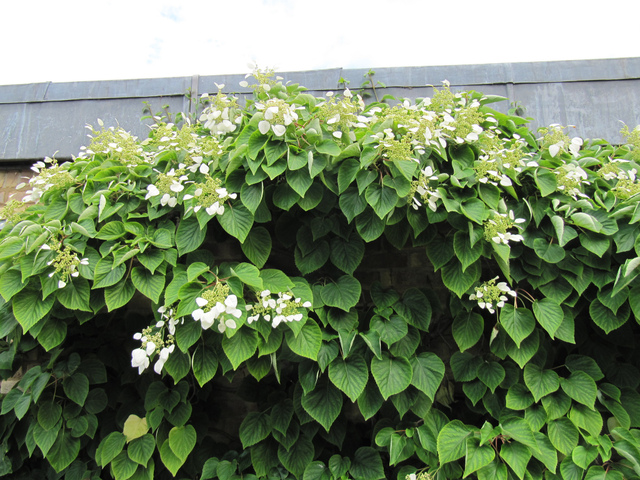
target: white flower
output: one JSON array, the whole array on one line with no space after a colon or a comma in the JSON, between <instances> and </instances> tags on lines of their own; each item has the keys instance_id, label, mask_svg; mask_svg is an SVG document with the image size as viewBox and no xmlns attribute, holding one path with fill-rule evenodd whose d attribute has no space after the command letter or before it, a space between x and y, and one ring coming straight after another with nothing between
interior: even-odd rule
<instances>
[{"instance_id":1,"label":"white flower","mask_svg":"<svg viewBox=\"0 0 640 480\"><path fill-rule=\"evenodd\" d=\"M272 128L275 135L278 136L282 136L284 135L286 131L286 127L285 127L282 125L274 125Z\"/></svg>"},{"instance_id":2,"label":"white flower","mask_svg":"<svg viewBox=\"0 0 640 480\"><path fill-rule=\"evenodd\" d=\"M227 328L234 329L236 328L236 323L234 320L230 319L225 319L227 320L220 319L220 323L218 325L218 329L220 333L224 333L224 332Z\"/></svg>"},{"instance_id":3,"label":"white flower","mask_svg":"<svg viewBox=\"0 0 640 480\"><path fill-rule=\"evenodd\" d=\"M261 134L265 135L270 130L271 126L271 125L267 120L263 120L259 122L258 127L259 130Z\"/></svg>"},{"instance_id":4,"label":"white flower","mask_svg":"<svg viewBox=\"0 0 640 480\"><path fill-rule=\"evenodd\" d=\"M212 216L217 215L215 214L220 215L224 214L224 206L222 205L217 201L216 202L215 202L211 206L206 208L206 212L210 215Z\"/></svg>"},{"instance_id":5,"label":"white flower","mask_svg":"<svg viewBox=\"0 0 640 480\"><path fill-rule=\"evenodd\" d=\"M154 371L158 374L160 374L164 365L168 358L170 353L174 352L175 345L173 344L169 347L165 347L161 349L158 359L154 366Z\"/></svg>"},{"instance_id":6,"label":"white flower","mask_svg":"<svg viewBox=\"0 0 640 480\"><path fill-rule=\"evenodd\" d=\"M155 185L151 184L147 186L147 188L148 192L145 197L145 200L147 200L152 197L160 194L160 192Z\"/></svg>"},{"instance_id":7,"label":"white flower","mask_svg":"<svg viewBox=\"0 0 640 480\"><path fill-rule=\"evenodd\" d=\"M59 280L58 283L58 288L61 289L65 287L66 286L66 282L65 282L61 280Z\"/></svg>"},{"instance_id":8,"label":"white flower","mask_svg":"<svg viewBox=\"0 0 640 480\"><path fill-rule=\"evenodd\" d=\"M225 313L229 314L239 319L242 313L237 307L238 301L237 296L232 294L228 296L225 300ZM235 328L234 326L229 328Z\"/></svg>"},{"instance_id":9,"label":"white flower","mask_svg":"<svg viewBox=\"0 0 640 480\"><path fill-rule=\"evenodd\" d=\"M209 301L201 297L197 297L195 301L199 307L203 307L207 305Z\"/></svg>"},{"instance_id":10,"label":"white flower","mask_svg":"<svg viewBox=\"0 0 640 480\"><path fill-rule=\"evenodd\" d=\"M132 350L132 359L131 363L132 367L137 367L140 375L149 365L149 359L146 353L142 348Z\"/></svg>"}]
</instances>

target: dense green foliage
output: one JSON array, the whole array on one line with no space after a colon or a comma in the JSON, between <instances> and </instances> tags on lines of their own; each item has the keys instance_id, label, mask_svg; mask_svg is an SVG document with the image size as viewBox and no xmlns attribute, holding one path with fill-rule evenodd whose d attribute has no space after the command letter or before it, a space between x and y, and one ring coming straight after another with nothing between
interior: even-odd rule
<instances>
[{"instance_id":1,"label":"dense green foliage","mask_svg":"<svg viewBox=\"0 0 640 480\"><path fill-rule=\"evenodd\" d=\"M453 93L446 84L426 100L368 104L349 91L319 99L256 69L253 95L244 106L223 93L204 97L201 117L176 123L157 116L148 139L140 141L119 128L91 128L92 142L77 159L60 165L51 158L37 164L24 203L10 202L1 213L6 222L0 233L0 370L3 390L0 423L0 475L34 479L152 478L358 480L435 478L613 480L640 477L640 358L636 353L640 317L638 148L570 138L559 125L543 129L537 139L522 118L493 111L488 105L500 99L473 92ZM370 280L367 257L373 243L386 245L388 257L419 251L426 282L402 289ZM640 131L625 131L630 143L639 143Z\"/></svg>"}]
</instances>

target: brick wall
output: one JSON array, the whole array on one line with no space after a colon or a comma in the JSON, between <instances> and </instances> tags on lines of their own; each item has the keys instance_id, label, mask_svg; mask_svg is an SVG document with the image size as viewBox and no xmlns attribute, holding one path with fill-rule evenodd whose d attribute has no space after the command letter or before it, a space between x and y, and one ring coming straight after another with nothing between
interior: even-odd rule
<instances>
[{"instance_id":1,"label":"brick wall","mask_svg":"<svg viewBox=\"0 0 640 480\"><path fill-rule=\"evenodd\" d=\"M33 173L30 169L31 163L7 165L0 166L0 207L6 204L12 197L17 200L21 200L27 189L26 187L21 190L16 190L16 186L22 183L26 182L27 178L31 177Z\"/></svg>"}]
</instances>

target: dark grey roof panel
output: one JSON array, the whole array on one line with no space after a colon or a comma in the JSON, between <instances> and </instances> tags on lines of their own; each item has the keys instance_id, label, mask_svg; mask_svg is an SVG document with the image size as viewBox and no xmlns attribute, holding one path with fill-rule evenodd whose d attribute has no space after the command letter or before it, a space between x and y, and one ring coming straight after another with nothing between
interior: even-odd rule
<instances>
[{"instance_id":1,"label":"dark grey roof panel","mask_svg":"<svg viewBox=\"0 0 640 480\"><path fill-rule=\"evenodd\" d=\"M507 97L509 102L495 103L492 107L505 112L512 102L519 102L526 110L526 114L535 119L534 128L552 123L576 125L575 134L587 138L603 138L617 143L621 142L621 121L632 127L640 123L640 58L600 60L394 68L374 69L373 81L385 84L387 88L375 88L380 99L385 94L411 99L433 95L433 88L426 85L440 86L443 80L448 80L454 90L476 90L484 93ZM194 107L185 95L189 90L194 96L217 91L216 84L225 84L224 91L236 93L241 97L251 92L250 88L241 88L238 83L246 77L242 74L231 75L182 77L89 82L46 83L0 86L0 161L33 160L58 152L58 158L68 158L79 153L79 147L87 143L85 124L95 124L99 117L109 126L118 124L141 138L146 137L149 128L140 120L144 101L148 101L154 113L167 104L171 112L192 111ZM367 69L334 69L277 73L287 81L305 86L315 96L322 96L329 90L339 91L343 86L340 79L348 80L350 89L358 90L366 79ZM374 99L372 89L364 92L368 94L367 101Z\"/></svg>"}]
</instances>

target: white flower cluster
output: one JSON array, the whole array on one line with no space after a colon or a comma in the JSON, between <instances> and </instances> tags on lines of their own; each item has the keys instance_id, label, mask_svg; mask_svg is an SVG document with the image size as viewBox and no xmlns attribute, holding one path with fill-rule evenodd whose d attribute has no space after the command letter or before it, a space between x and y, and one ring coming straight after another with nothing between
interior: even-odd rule
<instances>
[{"instance_id":1,"label":"white flower cluster","mask_svg":"<svg viewBox=\"0 0 640 480\"><path fill-rule=\"evenodd\" d=\"M238 302L237 296L233 294L228 295L223 301L221 298L212 298L206 294L201 297L196 298L196 304L200 307L192 312L192 316L196 321L200 321L203 329L209 329L218 320L218 329L222 334L228 328L235 329L237 325L234 319L240 318L242 314L241 310L237 308Z\"/></svg>"},{"instance_id":2,"label":"white flower cluster","mask_svg":"<svg viewBox=\"0 0 640 480\"><path fill-rule=\"evenodd\" d=\"M308 309L313 305L308 301L302 302L302 298L295 298L291 292L278 292L276 298L273 298L273 294L268 290L263 290L260 294L260 298L259 302L253 305L246 305L246 310L254 313L247 318L248 324L256 321L261 317L268 321L272 321L272 327L275 328L282 322L302 321L303 314L299 311L300 307Z\"/></svg>"},{"instance_id":3,"label":"white flower cluster","mask_svg":"<svg viewBox=\"0 0 640 480\"><path fill-rule=\"evenodd\" d=\"M196 184L196 188L193 194L185 194L183 200L188 201L193 199L196 205L190 205L187 209L188 212L192 208L196 213L204 206L206 212L212 216L219 215L223 215L225 211L224 202L229 199L237 199L237 193L229 193L226 188L221 186L221 182L217 179L209 178L206 183L200 184Z\"/></svg>"},{"instance_id":4,"label":"white flower cluster","mask_svg":"<svg viewBox=\"0 0 640 480\"><path fill-rule=\"evenodd\" d=\"M473 301L477 301L479 308L486 309L491 313L495 313L495 308L502 308L505 304L508 298L505 294L515 297L518 296L516 292L510 288L506 282L495 283L499 277L495 277L495 278L486 282L475 288L475 293L470 295L469 299Z\"/></svg>"},{"instance_id":5,"label":"white flower cluster","mask_svg":"<svg viewBox=\"0 0 640 480\"><path fill-rule=\"evenodd\" d=\"M27 180L31 189L26 191L26 195L22 199L23 202L37 202L45 192L54 187L67 188L75 183L74 178L62 167L58 165L55 158L45 157L43 161L37 161L30 169L37 174ZM19 190L25 187L28 183L22 182L15 187Z\"/></svg>"},{"instance_id":6,"label":"white flower cluster","mask_svg":"<svg viewBox=\"0 0 640 480\"><path fill-rule=\"evenodd\" d=\"M164 365L175 348L175 344L172 343L166 347L160 337L160 343L157 345L158 338L150 338L146 333L147 329L141 333L136 333L133 338L142 342L142 347L132 350L132 356L131 365L138 368L138 373L142 374L149 365L151 357L158 353L157 359L154 365L154 371L160 375Z\"/></svg>"},{"instance_id":7,"label":"white flower cluster","mask_svg":"<svg viewBox=\"0 0 640 480\"><path fill-rule=\"evenodd\" d=\"M511 233L507 230L525 222L526 220L522 218L515 218L513 210L510 210L508 214L494 212L494 216L484 223L484 234L485 238L499 244L509 245L510 241L518 242L524 240L523 235Z\"/></svg>"},{"instance_id":8,"label":"white flower cluster","mask_svg":"<svg viewBox=\"0 0 640 480\"><path fill-rule=\"evenodd\" d=\"M235 98L230 98L221 93L225 84L218 85L216 82L216 86L219 90L216 96L211 97L207 94L202 94L201 101L210 102L210 105L204 109L199 119L203 123L205 128L210 130L213 135L220 136L234 132L238 125L242 123L243 116L239 111Z\"/></svg>"},{"instance_id":9,"label":"white flower cluster","mask_svg":"<svg viewBox=\"0 0 640 480\"><path fill-rule=\"evenodd\" d=\"M138 138L120 127L116 128L114 127L104 128L104 124L102 120L98 119L98 123L101 128L100 131L95 130L90 124L85 127L93 133L88 135L92 140L88 147L84 146L80 147L80 153L78 158L86 158L97 154L111 157L129 166L135 166L139 164L148 162L150 158L148 154L143 150L142 145L138 140Z\"/></svg>"},{"instance_id":10,"label":"white flower cluster","mask_svg":"<svg viewBox=\"0 0 640 480\"><path fill-rule=\"evenodd\" d=\"M147 193L144 200L163 194L159 203L163 206L167 205L172 208L176 206L178 201L178 197L177 194L183 191L185 187L184 182L188 181L189 177L183 174L184 169L180 169L177 171L173 168L166 174L160 173L156 184L149 184L147 187Z\"/></svg>"},{"instance_id":11,"label":"white flower cluster","mask_svg":"<svg viewBox=\"0 0 640 480\"><path fill-rule=\"evenodd\" d=\"M174 337L177 325L185 320L176 318L174 310L165 306L161 306L158 310L161 316L159 321L153 326L148 327L140 333L135 333L133 337L136 340L141 341L141 347L137 348L132 351L132 358L131 363L132 367L137 368L140 375L150 364L151 358L157 354L157 358L154 367L154 371L160 375L163 368L171 353L175 350ZM164 338L164 330L167 329L169 334L166 341Z\"/></svg>"},{"instance_id":12,"label":"white flower cluster","mask_svg":"<svg viewBox=\"0 0 640 480\"><path fill-rule=\"evenodd\" d=\"M575 163L568 163L562 165L555 170L557 185L558 190L576 199L577 197L590 198L585 194L580 190L581 185L590 185L587 172Z\"/></svg>"},{"instance_id":13,"label":"white flower cluster","mask_svg":"<svg viewBox=\"0 0 640 480\"><path fill-rule=\"evenodd\" d=\"M258 124L258 128L261 134L265 135L271 130L278 137L283 136L286 131L286 127L298 119L298 115L295 110L295 108L288 104L284 100L278 99L270 99L263 103L255 103L256 108L264 112L263 119Z\"/></svg>"},{"instance_id":14,"label":"white flower cluster","mask_svg":"<svg viewBox=\"0 0 640 480\"><path fill-rule=\"evenodd\" d=\"M570 137L563 132L566 127L558 124L552 124L548 127L540 129L540 132L545 135L539 139L542 143L541 148L547 148L551 157L554 158L562 153L569 153L574 157L579 157L579 152L583 144L583 140L578 137L568 138Z\"/></svg>"},{"instance_id":15,"label":"white flower cluster","mask_svg":"<svg viewBox=\"0 0 640 480\"><path fill-rule=\"evenodd\" d=\"M439 191L434 187L429 184L439 180L438 176L434 174L434 172L431 166L426 166L421 172L419 179L416 181L412 182L411 206L416 210L422 206L421 200L427 204L430 210L434 212L437 210L438 201L440 201L442 197ZM419 196L420 200L416 197Z\"/></svg>"},{"instance_id":16,"label":"white flower cluster","mask_svg":"<svg viewBox=\"0 0 640 480\"><path fill-rule=\"evenodd\" d=\"M327 100L320 103L316 106L320 109L319 117L325 119L329 131L331 131L333 136L339 139L342 138L343 130L348 130L354 127L359 127L364 128L371 117L367 117L359 114L366 107L360 95L353 96L352 92L347 87L342 94L344 98L336 102L334 92L331 91L326 93ZM355 141L355 137L351 140Z\"/></svg>"}]
</instances>

